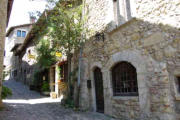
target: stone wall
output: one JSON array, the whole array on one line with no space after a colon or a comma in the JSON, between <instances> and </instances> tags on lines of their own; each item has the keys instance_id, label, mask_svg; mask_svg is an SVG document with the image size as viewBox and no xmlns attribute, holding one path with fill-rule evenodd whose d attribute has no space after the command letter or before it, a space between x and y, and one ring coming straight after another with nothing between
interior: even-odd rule
<instances>
[{"instance_id":1,"label":"stone wall","mask_svg":"<svg viewBox=\"0 0 180 120\"><path fill-rule=\"evenodd\" d=\"M179 30L168 26L158 25L153 24L139 20L132 20L119 28L110 33L105 34L106 39L103 41L97 41L95 38L90 41L92 42L87 42L86 46L84 50L83 59L83 72L82 87L83 91L82 94L81 103L83 107L95 107L95 103L93 99L94 90L87 89L86 80L90 79L93 80L92 71L93 66L101 66L103 74L104 82L105 109L105 113L120 118L143 118L149 116L153 119L158 118L164 120L173 120L175 116L177 108L174 108L175 103L179 103L175 99L174 93L176 90L173 85L175 80L169 78L170 74L174 76L173 70L178 68L179 62L178 56L179 46ZM138 76L139 97L135 98L130 97L124 100L124 98L117 98L112 96L112 89L110 71L111 67L116 63L121 61L127 61L131 63L136 67ZM151 34L147 35L150 31L154 31ZM100 64L94 65L96 62ZM90 98L93 101L89 101Z\"/></svg>"},{"instance_id":2,"label":"stone wall","mask_svg":"<svg viewBox=\"0 0 180 120\"><path fill-rule=\"evenodd\" d=\"M11 50L14 46L18 44L22 44L25 38L23 37L17 37L17 30L27 31L26 32L26 36L31 28L31 26L26 26L24 27L20 27L13 29L13 32L12 30L10 34L9 35L7 40L6 38L6 45L5 49L6 53L5 60L7 60L3 63L6 65L6 69L8 72L11 68L11 71L13 71L17 68L15 67L19 65L16 64L20 64L18 62L19 59L15 56L14 56L12 51Z\"/></svg>"},{"instance_id":3,"label":"stone wall","mask_svg":"<svg viewBox=\"0 0 180 120\"><path fill-rule=\"evenodd\" d=\"M86 23L86 27L87 26L89 30L93 30L93 32L98 32L103 30L106 29L107 25L107 24L111 23L114 19L113 9L113 5L112 1L108 0L86 0L85 6L86 4L85 11L85 15L87 19Z\"/></svg>"},{"instance_id":4,"label":"stone wall","mask_svg":"<svg viewBox=\"0 0 180 120\"><path fill-rule=\"evenodd\" d=\"M148 21L149 23L162 24L163 24L178 28L180 27L179 22L180 22L179 18L180 4L179 0L134 0L130 0L130 9L132 17L138 18L144 21ZM87 19L87 23L86 24L90 31L91 30L97 32L99 32L105 30L110 31L115 28L116 28L117 25L115 21L115 15L114 11L113 0L86 0L86 2L85 11ZM122 9L121 7L122 5L120 1L119 10L120 8L119 14L123 11L124 5ZM121 19L122 18L125 16L120 15ZM121 24L120 25L125 22L122 22L120 21Z\"/></svg>"},{"instance_id":5,"label":"stone wall","mask_svg":"<svg viewBox=\"0 0 180 120\"><path fill-rule=\"evenodd\" d=\"M36 51L34 42L30 42L23 51L22 51L20 56L19 57L19 63L18 63L19 65L15 67L13 68L15 68L19 71L18 78L19 80L29 86L32 84L33 84L33 75L35 72L35 71L39 69L37 65L36 66L37 60L36 62L37 53ZM33 58L29 56L33 56L35 58Z\"/></svg>"},{"instance_id":6,"label":"stone wall","mask_svg":"<svg viewBox=\"0 0 180 120\"><path fill-rule=\"evenodd\" d=\"M102 69L104 84L105 113L119 118L143 119L147 118L148 119L174 120L179 117L177 112L179 108L175 107L175 103L178 104L180 103L175 99L179 94L175 97L175 91L177 91L174 85L175 80L171 76L176 77L175 73L179 74L178 72L174 72L174 70L179 70L179 55L180 33L179 29L174 28L169 26L152 24L152 23L141 21L143 20L132 19L132 20L123 25L109 33L105 33L105 40L97 40L94 36L86 45L83 54L83 64L82 87L83 91L81 95L82 95L82 107L95 108L94 88L93 86L91 90L87 89L86 84L88 79L93 80L94 79L92 74L93 70L93 67L98 66ZM136 67L137 73L139 93L139 97L114 97L112 94L111 67L115 64L121 61L127 61Z\"/></svg>"},{"instance_id":7,"label":"stone wall","mask_svg":"<svg viewBox=\"0 0 180 120\"><path fill-rule=\"evenodd\" d=\"M136 17L140 19L142 19L151 23L159 24L160 23L169 25L173 27L179 28L180 26L180 18L179 20L180 12L179 14L180 8L180 1L178 0L134 0L134 3L136 14L135 18Z\"/></svg>"},{"instance_id":8,"label":"stone wall","mask_svg":"<svg viewBox=\"0 0 180 120\"><path fill-rule=\"evenodd\" d=\"M96 111L96 106L95 89L93 71L95 67L100 67L103 75L103 77L105 108L105 114L124 119L155 120L180 120L179 112L180 110L179 106L180 102L177 84L177 76L180 76L180 61L179 57L180 49L180 23L179 19L180 15L178 12L180 9L180 2L177 0L169 0L165 1L159 0L139 0L131 1L133 17L136 17L117 27L114 23L113 8L113 1L100 0L96 1L95 0L91 1L87 0L86 12L88 20L86 26L94 31L104 34L104 38L100 39L95 36L91 36L84 46L81 70L81 85L80 106L85 109L91 109ZM135 97L130 96L126 97L119 96L117 97L113 96L111 69L115 64L122 61L126 61L132 64L137 69L138 90L139 96ZM92 89L87 88L87 80L92 80Z\"/></svg>"},{"instance_id":9,"label":"stone wall","mask_svg":"<svg viewBox=\"0 0 180 120\"><path fill-rule=\"evenodd\" d=\"M0 3L0 19L1 17L0 24L0 28L1 32L0 33L0 74L1 72L0 77L0 96L1 96L1 92L2 80L3 66L4 49L5 32L6 28L6 23L7 9L7 0L1 0ZM0 98L0 103L1 101L1 97Z\"/></svg>"}]
</instances>

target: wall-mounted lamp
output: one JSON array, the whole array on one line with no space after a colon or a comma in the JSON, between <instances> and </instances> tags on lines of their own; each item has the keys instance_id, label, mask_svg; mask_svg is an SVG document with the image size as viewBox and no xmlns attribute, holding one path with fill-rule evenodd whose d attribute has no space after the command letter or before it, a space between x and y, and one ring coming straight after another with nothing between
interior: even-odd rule
<instances>
[{"instance_id":1,"label":"wall-mounted lamp","mask_svg":"<svg viewBox=\"0 0 180 120\"><path fill-rule=\"evenodd\" d=\"M97 32L95 36L96 40L97 41L101 41L101 39L104 43L105 36L104 38L104 33L101 33Z\"/></svg>"}]
</instances>

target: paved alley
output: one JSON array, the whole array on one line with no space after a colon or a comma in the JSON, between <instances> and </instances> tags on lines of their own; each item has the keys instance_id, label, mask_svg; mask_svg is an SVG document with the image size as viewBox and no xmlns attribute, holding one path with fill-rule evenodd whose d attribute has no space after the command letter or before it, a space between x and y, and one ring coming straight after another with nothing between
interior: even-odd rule
<instances>
[{"instance_id":1,"label":"paved alley","mask_svg":"<svg viewBox=\"0 0 180 120\"><path fill-rule=\"evenodd\" d=\"M89 112L77 112L70 109L67 109L60 105L60 100L51 99L40 95L39 93L32 91L30 91L28 87L23 85L23 84L18 82L12 81L8 81L4 82L4 85L12 89L13 94L12 96L4 100L3 100L5 108L4 109L0 111L0 120L115 120L112 118L110 118L102 114Z\"/></svg>"}]
</instances>

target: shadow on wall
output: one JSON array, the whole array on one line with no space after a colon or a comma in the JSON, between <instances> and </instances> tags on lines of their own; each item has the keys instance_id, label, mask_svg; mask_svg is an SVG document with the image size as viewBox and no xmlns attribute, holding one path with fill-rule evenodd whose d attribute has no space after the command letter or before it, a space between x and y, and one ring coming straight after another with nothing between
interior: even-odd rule
<instances>
[{"instance_id":1,"label":"shadow on wall","mask_svg":"<svg viewBox=\"0 0 180 120\"><path fill-rule=\"evenodd\" d=\"M178 57L180 54L180 29L168 25L158 24L153 24L149 22L133 18L129 21L116 28L115 27L112 22L103 33L97 33L101 35L97 37L96 35L90 38L86 43L84 47L83 56L83 66L82 79L82 86L81 97L85 99L81 100L82 107L87 107L92 108L96 102L95 102L94 86L89 90L86 85L88 79L93 80L92 76L90 76L92 71L90 68L94 68L95 67L90 67L93 63L97 62L101 64L103 73L104 92L105 108L105 113L119 118L136 118L148 116L154 118L165 118L166 114L170 118L176 117L180 119L180 101L177 100L177 98L180 94L178 82L176 77L180 74L180 58ZM136 101L131 97L122 97L128 99L122 99L120 95L119 98L113 96L113 92L112 88L113 86L111 76L112 78L112 73L111 68L115 65L122 61L126 61L132 64L136 68L137 72L138 80L139 96L137 96L137 103L132 101ZM146 87L146 91L142 89ZM175 112L176 116L173 116ZM122 56L117 56L122 54ZM130 104L133 103L134 105Z\"/></svg>"}]
</instances>

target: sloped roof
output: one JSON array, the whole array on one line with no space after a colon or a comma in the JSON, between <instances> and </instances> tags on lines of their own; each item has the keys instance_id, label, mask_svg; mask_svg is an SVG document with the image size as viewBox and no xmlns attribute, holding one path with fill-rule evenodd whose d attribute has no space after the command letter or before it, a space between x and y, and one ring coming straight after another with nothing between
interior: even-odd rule
<instances>
[{"instance_id":1,"label":"sloped roof","mask_svg":"<svg viewBox=\"0 0 180 120\"><path fill-rule=\"evenodd\" d=\"M9 28L6 34L6 37L8 37L11 32L16 28L24 27L29 26L34 24L23 24L21 25L14 26Z\"/></svg>"},{"instance_id":2,"label":"sloped roof","mask_svg":"<svg viewBox=\"0 0 180 120\"><path fill-rule=\"evenodd\" d=\"M45 17L45 12L43 12L43 13L35 24L33 24L32 28L28 33L24 41L18 48L18 49L15 54L16 54L16 55L21 53L25 48L26 50L26 45L27 47L28 43L32 42L33 38L35 38L35 37L37 34L37 27L38 25L39 29L38 31L42 29L43 28L45 23L44 24L45 20L46 19L42 19Z\"/></svg>"},{"instance_id":3,"label":"sloped roof","mask_svg":"<svg viewBox=\"0 0 180 120\"><path fill-rule=\"evenodd\" d=\"M21 44L17 44L11 49L11 53L12 52L18 48Z\"/></svg>"}]
</instances>

